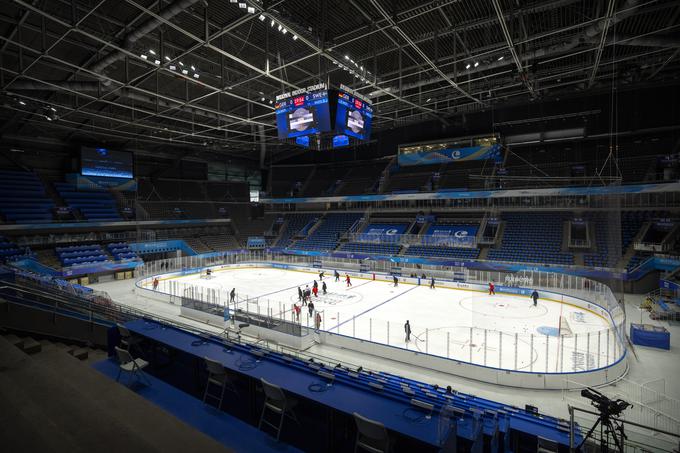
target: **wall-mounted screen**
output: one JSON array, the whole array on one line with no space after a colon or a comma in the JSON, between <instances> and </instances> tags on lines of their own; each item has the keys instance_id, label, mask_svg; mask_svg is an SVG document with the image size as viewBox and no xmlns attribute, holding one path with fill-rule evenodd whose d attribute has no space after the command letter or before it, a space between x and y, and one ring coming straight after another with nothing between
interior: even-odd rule
<instances>
[{"instance_id":1,"label":"wall-mounted screen","mask_svg":"<svg viewBox=\"0 0 680 453\"><path fill-rule=\"evenodd\" d=\"M310 137L308 136L302 136L294 138L297 145L305 148L309 148L310 144Z\"/></svg>"},{"instance_id":2,"label":"wall-mounted screen","mask_svg":"<svg viewBox=\"0 0 680 453\"><path fill-rule=\"evenodd\" d=\"M283 139L292 138L329 131L331 127L329 101L327 89L319 89L293 96L277 101L275 106L278 132L278 138Z\"/></svg>"},{"instance_id":3,"label":"wall-mounted screen","mask_svg":"<svg viewBox=\"0 0 680 453\"><path fill-rule=\"evenodd\" d=\"M133 154L130 152L109 150L105 148L101 148L81 147L81 174L84 176L95 176L106 177L127 178L129 179L134 178L134 173Z\"/></svg>"},{"instance_id":4,"label":"wall-mounted screen","mask_svg":"<svg viewBox=\"0 0 680 453\"><path fill-rule=\"evenodd\" d=\"M338 93L338 101L335 126L335 130L339 133L354 137L360 140L366 140L370 137L373 112L373 108L369 103L350 94L345 91L341 90Z\"/></svg>"}]
</instances>

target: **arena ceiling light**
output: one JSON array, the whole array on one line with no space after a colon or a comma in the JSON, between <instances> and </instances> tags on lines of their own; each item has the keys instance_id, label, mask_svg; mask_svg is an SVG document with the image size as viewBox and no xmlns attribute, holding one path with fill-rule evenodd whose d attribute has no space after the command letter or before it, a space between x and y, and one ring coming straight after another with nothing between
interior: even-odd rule
<instances>
[{"instance_id":1,"label":"arena ceiling light","mask_svg":"<svg viewBox=\"0 0 680 453\"><path fill-rule=\"evenodd\" d=\"M199 75L198 73L194 73L193 76L195 79L199 79Z\"/></svg>"},{"instance_id":2,"label":"arena ceiling light","mask_svg":"<svg viewBox=\"0 0 680 453\"><path fill-rule=\"evenodd\" d=\"M255 12L255 8L253 7L247 7L247 12L251 14L254 14Z\"/></svg>"},{"instance_id":3,"label":"arena ceiling light","mask_svg":"<svg viewBox=\"0 0 680 453\"><path fill-rule=\"evenodd\" d=\"M259 20L262 21L264 21L266 19L264 15L260 14L259 16Z\"/></svg>"},{"instance_id":4,"label":"arena ceiling light","mask_svg":"<svg viewBox=\"0 0 680 453\"><path fill-rule=\"evenodd\" d=\"M183 62L179 61L179 65L182 66L184 66Z\"/></svg>"},{"instance_id":5,"label":"arena ceiling light","mask_svg":"<svg viewBox=\"0 0 680 453\"><path fill-rule=\"evenodd\" d=\"M188 70L184 69L180 72L182 72L182 74L186 75L188 74Z\"/></svg>"},{"instance_id":6,"label":"arena ceiling light","mask_svg":"<svg viewBox=\"0 0 680 453\"><path fill-rule=\"evenodd\" d=\"M161 61L157 59L155 59L154 62L154 64L159 65L160 65Z\"/></svg>"},{"instance_id":7,"label":"arena ceiling light","mask_svg":"<svg viewBox=\"0 0 680 453\"><path fill-rule=\"evenodd\" d=\"M470 69L471 65L468 63L465 67L465 69Z\"/></svg>"},{"instance_id":8,"label":"arena ceiling light","mask_svg":"<svg viewBox=\"0 0 680 453\"><path fill-rule=\"evenodd\" d=\"M284 27L281 31L283 35L287 34L287 29L285 28Z\"/></svg>"},{"instance_id":9,"label":"arena ceiling light","mask_svg":"<svg viewBox=\"0 0 680 453\"><path fill-rule=\"evenodd\" d=\"M504 58L505 57L501 55L498 59L498 61L502 61Z\"/></svg>"},{"instance_id":10,"label":"arena ceiling light","mask_svg":"<svg viewBox=\"0 0 680 453\"><path fill-rule=\"evenodd\" d=\"M298 36L297 35L293 35L292 39L294 40L294 41L298 39Z\"/></svg>"},{"instance_id":11,"label":"arena ceiling light","mask_svg":"<svg viewBox=\"0 0 680 453\"><path fill-rule=\"evenodd\" d=\"M196 71L196 69L194 65L189 66L191 67L192 71Z\"/></svg>"},{"instance_id":12,"label":"arena ceiling light","mask_svg":"<svg viewBox=\"0 0 680 453\"><path fill-rule=\"evenodd\" d=\"M247 8L247 4L245 3L239 2L241 3L238 3L239 8L241 9L245 9Z\"/></svg>"},{"instance_id":13,"label":"arena ceiling light","mask_svg":"<svg viewBox=\"0 0 680 453\"><path fill-rule=\"evenodd\" d=\"M167 61L171 61L171 58L170 57L166 55L165 58Z\"/></svg>"},{"instance_id":14,"label":"arena ceiling light","mask_svg":"<svg viewBox=\"0 0 680 453\"><path fill-rule=\"evenodd\" d=\"M474 65L474 67L478 67L479 66L479 62L475 62Z\"/></svg>"},{"instance_id":15,"label":"arena ceiling light","mask_svg":"<svg viewBox=\"0 0 680 453\"><path fill-rule=\"evenodd\" d=\"M19 99L19 104L23 105L24 107L26 104L24 101L20 100Z\"/></svg>"},{"instance_id":16,"label":"arena ceiling light","mask_svg":"<svg viewBox=\"0 0 680 453\"><path fill-rule=\"evenodd\" d=\"M141 54L141 56L140 54L141 58L147 60L147 58L148 58L146 54Z\"/></svg>"},{"instance_id":17,"label":"arena ceiling light","mask_svg":"<svg viewBox=\"0 0 680 453\"><path fill-rule=\"evenodd\" d=\"M272 19L270 25L272 27L274 27L275 23L275 21L276 20Z\"/></svg>"},{"instance_id":18,"label":"arena ceiling light","mask_svg":"<svg viewBox=\"0 0 680 453\"><path fill-rule=\"evenodd\" d=\"M151 49L150 48L149 53L152 55L156 55L155 51Z\"/></svg>"}]
</instances>

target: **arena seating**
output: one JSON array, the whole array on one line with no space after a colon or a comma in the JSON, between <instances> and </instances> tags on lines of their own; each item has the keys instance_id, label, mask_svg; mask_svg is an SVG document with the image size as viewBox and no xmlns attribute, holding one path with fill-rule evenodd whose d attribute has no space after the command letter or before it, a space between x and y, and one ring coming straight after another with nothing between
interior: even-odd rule
<instances>
[{"instance_id":1,"label":"arena seating","mask_svg":"<svg viewBox=\"0 0 680 453\"><path fill-rule=\"evenodd\" d=\"M313 220L321 216L318 214L310 214L297 213L293 214L286 214L284 217L286 224L285 228L280 237L276 245L279 247L286 247L292 243L295 235L303 229L308 229L312 227Z\"/></svg>"},{"instance_id":2,"label":"arena seating","mask_svg":"<svg viewBox=\"0 0 680 453\"><path fill-rule=\"evenodd\" d=\"M427 166L416 166L412 167L398 167L391 172L388 183L383 192L399 193L404 192L432 191L432 179L434 171L437 167Z\"/></svg>"},{"instance_id":3,"label":"arena seating","mask_svg":"<svg viewBox=\"0 0 680 453\"><path fill-rule=\"evenodd\" d=\"M616 265L619 257L613 255L611 250L609 249L607 236L609 229L608 227L609 223L606 214L592 214L587 216L588 221L595 226L593 229L595 233L594 244L596 251L592 253L585 253L583 256L585 265L593 267L612 267Z\"/></svg>"},{"instance_id":4,"label":"arena seating","mask_svg":"<svg viewBox=\"0 0 680 453\"><path fill-rule=\"evenodd\" d=\"M328 213L321 221L322 223L305 239L296 242L289 248L304 250L334 250L340 238L363 214L358 213Z\"/></svg>"},{"instance_id":5,"label":"arena seating","mask_svg":"<svg viewBox=\"0 0 680 453\"><path fill-rule=\"evenodd\" d=\"M545 213L513 212L503 214L502 218L505 220L505 227L502 243L500 248L491 249L488 254L488 258L492 260L570 265L574 264L573 254L561 251L563 231L563 222L570 217L570 213Z\"/></svg>"},{"instance_id":6,"label":"arena seating","mask_svg":"<svg viewBox=\"0 0 680 453\"><path fill-rule=\"evenodd\" d=\"M356 242L350 242L342 245L339 249L340 251L357 253L370 254L385 255L390 256L399 254L401 247L399 244L380 243Z\"/></svg>"},{"instance_id":7,"label":"arena seating","mask_svg":"<svg viewBox=\"0 0 680 453\"><path fill-rule=\"evenodd\" d=\"M33 252L27 247L20 247L8 239L3 236L0 236L0 262L12 261L14 260L26 258L34 256Z\"/></svg>"},{"instance_id":8,"label":"arena seating","mask_svg":"<svg viewBox=\"0 0 680 453\"><path fill-rule=\"evenodd\" d=\"M313 166L293 166L289 167L273 167L272 170L270 194L274 197L284 197L299 196L303 185L313 170Z\"/></svg>"},{"instance_id":9,"label":"arena seating","mask_svg":"<svg viewBox=\"0 0 680 453\"><path fill-rule=\"evenodd\" d=\"M480 252L478 248L458 248L438 246L434 246L412 245L404 253L404 255L411 256L458 259L477 259Z\"/></svg>"},{"instance_id":10,"label":"arena seating","mask_svg":"<svg viewBox=\"0 0 680 453\"><path fill-rule=\"evenodd\" d=\"M440 166L438 170L439 177L434 186L439 190L462 190L474 190L484 188L484 179L472 178L471 175L490 174L494 166L492 162L483 160L475 160L473 161L462 161Z\"/></svg>"},{"instance_id":11,"label":"arena seating","mask_svg":"<svg viewBox=\"0 0 680 453\"><path fill-rule=\"evenodd\" d=\"M359 165L352 168L346 173L333 195L354 195L375 193L377 189L381 175L387 164L383 159L379 161L363 162Z\"/></svg>"},{"instance_id":12,"label":"arena seating","mask_svg":"<svg viewBox=\"0 0 680 453\"><path fill-rule=\"evenodd\" d=\"M109 257L99 244L93 244L89 245L77 245L62 247L56 247L55 251L61 262L64 267L81 264L105 262L110 261Z\"/></svg>"},{"instance_id":13,"label":"arena seating","mask_svg":"<svg viewBox=\"0 0 680 453\"><path fill-rule=\"evenodd\" d=\"M0 170L0 213L5 221L20 223L49 222L53 220L52 210L55 206L54 201L46 195L43 184L35 173L9 170Z\"/></svg>"},{"instance_id":14,"label":"arena seating","mask_svg":"<svg viewBox=\"0 0 680 453\"><path fill-rule=\"evenodd\" d=\"M74 210L78 210L84 219L91 221L118 221L123 220L117 210L116 201L109 192L104 190L84 189L78 187L70 183L54 182L55 188L64 201Z\"/></svg>"},{"instance_id":15,"label":"arena seating","mask_svg":"<svg viewBox=\"0 0 680 453\"><path fill-rule=\"evenodd\" d=\"M128 243L123 242L111 243L106 246L109 252L114 258L115 260L120 261L136 260L140 258L137 255L130 247Z\"/></svg>"}]
</instances>

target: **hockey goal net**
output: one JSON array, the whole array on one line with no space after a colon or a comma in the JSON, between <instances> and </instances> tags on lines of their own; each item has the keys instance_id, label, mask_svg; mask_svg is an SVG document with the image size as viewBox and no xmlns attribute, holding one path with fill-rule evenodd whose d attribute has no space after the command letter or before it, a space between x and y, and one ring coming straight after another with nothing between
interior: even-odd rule
<instances>
[{"instance_id":1,"label":"hockey goal net","mask_svg":"<svg viewBox=\"0 0 680 453\"><path fill-rule=\"evenodd\" d=\"M202 269L199 276L200 279L210 279L214 277L213 271L209 269Z\"/></svg>"},{"instance_id":2,"label":"hockey goal net","mask_svg":"<svg viewBox=\"0 0 680 453\"><path fill-rule=\"evenodd\" d=\"M559 335L562 336L571 337L575 334L571 328L566 316L560 316L559 329Z\"/></svg>"}]
</instances>

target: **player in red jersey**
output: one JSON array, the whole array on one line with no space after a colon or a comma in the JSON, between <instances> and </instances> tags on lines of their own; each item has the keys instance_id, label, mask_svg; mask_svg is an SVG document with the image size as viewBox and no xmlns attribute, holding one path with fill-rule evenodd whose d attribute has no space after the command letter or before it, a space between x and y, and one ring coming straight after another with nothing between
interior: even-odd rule
<instances>
[{"instance_id":1,"label":"player in red jersey","mask_svg":"<svg viewBox=\"0 0 680 453\"><path fill-rule=\"evenodd\" d=\"M495 286L492 280L490 283L489 281L489 295L495 295Z\"/></svg>"},{"instance_id":2,"label":"player in red jersey","mask_svg":"<svg viewBox=\"0 0 680 453\"><path fill-rule=\"evenodd\" d=\"M346 274L346 283L347 287L348 287L352 286L351 279L349 275L350 274Z\"/></svg>"}]
</instances>

